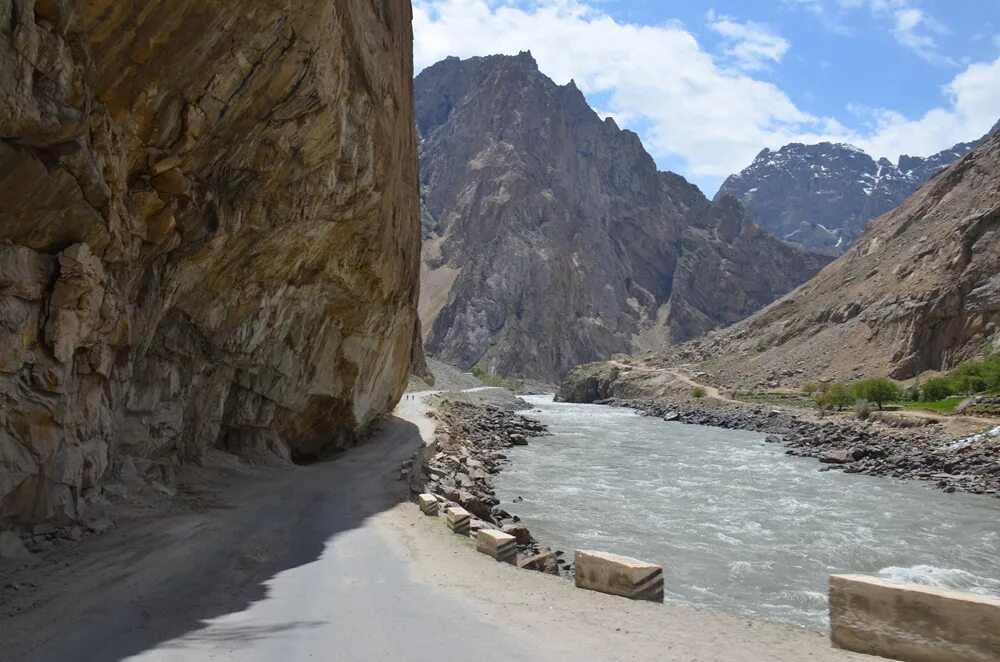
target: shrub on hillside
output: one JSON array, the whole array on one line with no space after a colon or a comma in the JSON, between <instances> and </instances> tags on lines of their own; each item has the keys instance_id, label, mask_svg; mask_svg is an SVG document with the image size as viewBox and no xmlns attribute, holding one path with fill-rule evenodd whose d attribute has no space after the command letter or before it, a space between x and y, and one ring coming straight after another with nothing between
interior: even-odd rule
<instances>
[{"instance_id":1,"label":"shrub on hillside","mask_svg":"<svg viewBox=\"0 0 1000 662\"><path fill-rule=\"evenodd\" d=\"M520 387L520 382L515 379L509 379L487 373L480 366L475 366L469 371L486 386L516 390Z\"/></svg>"},{"instance_id":2,"label":"shrub on hillside","mask_svg":"<svg viewBox=\"0 0 1000 662\"><path fill-rule=\"evenodd\" d=\"M691 396L697 399L705 398L707 394L705 389L701 387L695 387L692 391Z\"/></svg>"},{"instance_id":3,"label":"shrub on hillside","mask_svg":"<svg viewBox=\"0 0 1000 662\"><path fill-rule=\"evenodd\" d=\"M856 417L861 420L865 420L869 418L871 414L871 406L868 400L862 399L854 401L854 412Z\"/></svg>"},{"instance_id":4,"label":"shrub on hillside","mask_svg":"<svg viewBox=\"0 0 1000 662\"><path fill-rule=\"evenodd\" d=\"M922 400L925 402L933 402L943 400L954 394L955 392L954 386L948 378L944 377L939 377L927 381L922 390Z\"/></svg>"},{"instance_id":5,"label":"shrub on hillside","mask_svg":"<svg viewBox=\"0 0 1000 662\"><path fill-rule=\"evenodd\" d=\"M928 381L924 386L922 392L922 399L927 402L938 401L953 395L980 393L978 392L1000 390L1000 355L995 355L982 360L968 361L960 364L943 376Z\"/></svg>"},{"instance_id":6,"label":"shrub on hillside","mask_svg":"<svg viewBox=\"0 0 1000 662\"><path fill-rule=\"evenodd\" d=\"M832 409L839 411L853 403L854 398L850 391L844 384L838 383L825 384L815 395L814 398L818 406L823 410Z\"/></svg>"},{"instance_id":7,"label":"shrub on hillside","mask_svg":"<svg viewBox=\"0 0 1000 662\"><path fill-rule=\"evenodd\" d=\"M851 389L855 398L859 400L863 399L876 404L880 411L886 403L895 401L900 399L901 393L899 386L890 379L880 377L863 380L855 383Z\"/></svg>"}]
</instances>

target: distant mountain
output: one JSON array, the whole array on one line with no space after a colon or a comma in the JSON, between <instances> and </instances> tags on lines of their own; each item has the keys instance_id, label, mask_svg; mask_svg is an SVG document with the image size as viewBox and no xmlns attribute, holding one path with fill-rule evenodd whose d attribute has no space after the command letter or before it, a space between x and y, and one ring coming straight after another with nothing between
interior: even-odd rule
<instances>
[{"instance_id":1,"label":"distant mountain","mask_svg":"<svg viewBox=\"0 0 1000 662\"><path fill-rule=\"evenodd\" d=\"M659 172L635 133L620 130L611 119L601 120L573 83L560 87L540 72L530 53L445 61L424 70L415 80L424 234L421 305L426 351L464 368L476 365L497 374L556 379L578 364L690 338L744 318L815 274L827 260L778 241L749 220L741 206L729 197L711 203L697 188L675 174Z\"/></svg>"},{"instance_id":2,"label":"distant mountain","mask_svg":"<svg viewBox=\"0 0 1000 662\"><path fill-rule=\"evenodd\" d=\"M750 318L678 349L675 362L696 362L710 360L718 382L752 387L774 380L831 378L848 379L884 373L903 380L930 369L944 370L967 358L1000 349L1000 132L933 178L895 210L876 220L846 253L822 270L815 278Z\"/></svg>"},{"instance_id":3,"label":"distant mountain","mask_svg":"<svg viewBox=\"0 0 1000 662\"><path fill-rule=\"evenodd\" d=\"M832 255L840 255L862 234L871 220L895 208L936 173L984 143L987 137L1000 128L999 122L987 136L972 142L959 144L927 158L901 156L896 164L884 159L875 160L864 152L850 145L826 143L808 145L793 143L774 151L765 148L748 168L726 179L717 196L731 195L742 203L751 217L773 235L800 247Z\"/></svg>"}]
</instances>

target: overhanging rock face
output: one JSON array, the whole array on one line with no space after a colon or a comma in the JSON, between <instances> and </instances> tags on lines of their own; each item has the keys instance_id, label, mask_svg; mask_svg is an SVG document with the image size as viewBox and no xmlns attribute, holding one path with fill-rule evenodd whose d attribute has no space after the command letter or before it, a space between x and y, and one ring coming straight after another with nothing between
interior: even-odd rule
<instances>
[{"instance_id":1,"label":"overhanging rock face","mask_svg":"<svg viewBox=\"0 0 1000 662\"><path fill-rule=\"evenodd\" d=\"M85 518L88 498L103 479L128 467L159 481L169 481L178 462L199 456L210 446L249 456L305 456L347 444L399 399L411 361L419 254L418 195L412 95L410 3L403 0L300 0L241 4L238 10L223 0L33 2L0 2L0 520L6 524Z\"/></svg>"}]
</instances>

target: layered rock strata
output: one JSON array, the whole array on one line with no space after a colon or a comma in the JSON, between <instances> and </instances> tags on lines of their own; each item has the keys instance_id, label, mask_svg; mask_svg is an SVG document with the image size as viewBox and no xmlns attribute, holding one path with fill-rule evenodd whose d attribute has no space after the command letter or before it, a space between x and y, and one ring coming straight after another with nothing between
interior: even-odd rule
<instances>
[{"instance_id":1,"label":"layered rock strata","mask_svg":"<svg viewBox=\"0 0 1000 662\"><path fill-rule=\"evenodd\" d=\"M6 525L84 519L105 477L137 474L169 484L179 462L198 461L210 447L250 457L305 458L348 444L399 399L408 375L414 338L419 246L417 179L412 94L410 5L406 1L314 0L232 4L214 0L133 2L12 0L0 4L0 518Z\"/></svg>"}]
</instances>

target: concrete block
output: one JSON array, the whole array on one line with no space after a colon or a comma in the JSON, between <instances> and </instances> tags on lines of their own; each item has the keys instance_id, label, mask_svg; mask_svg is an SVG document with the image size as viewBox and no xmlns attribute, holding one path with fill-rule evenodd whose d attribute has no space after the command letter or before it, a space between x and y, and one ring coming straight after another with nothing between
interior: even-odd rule
<instances>
[{"instance_id":1,"label":"concrete block","mask_svg":"<svg viewBox=\"0 0 1000 662\"><path fill-rule=\"evenodd\" d=\"M477 535L477 540L476 549L480 552L492 557L498 561L512 564L516 564L516 537L493 529L481 529Z\"/></svg>"},{"instance_id":2,"label":"concrete block","mask_svg":"<svg viewBox=\"0 0 1000 662\"><path fill-rule=\"evenodd\" d=\"M439 505L437 500L433 494L424 493L418 496L418 504L422 513L431 516L436 516L439 511Z\"/></svg>"},{"instance_id":3,"label":"concrete block","mask_svg":"<svg viewBox=\"0 0 1000 662\"><path fill-rule=\"evenodd\" d=\"M448 508L446 512L448 526L454 534L468 536L470 529L470 513L463 508L457 506Z\"/></svg>"},{"instance_id":4,"label":"concrete block","mask_svg":"<svg viewBox=\"0 0 1000 662\"><path fill-rule=\"evenodd\" d=\"M986 662L1000 660L1000 598L991 597L859 575L835 575L830 577L829 604L832 642L838 648L910 662Z\"/></svg>"},{"instance_id":5,"label":"concrete block","mask_svg":"<svg viewBox=\"0 0 1000 662\"><path fill-rule=\"evenodd\" d=\"M663 602L664 586L661 566L631 558L608 553L585 550L576 550L574 561L576 587L626 597L631 599Z\"/></svg>"}]
</instances>

